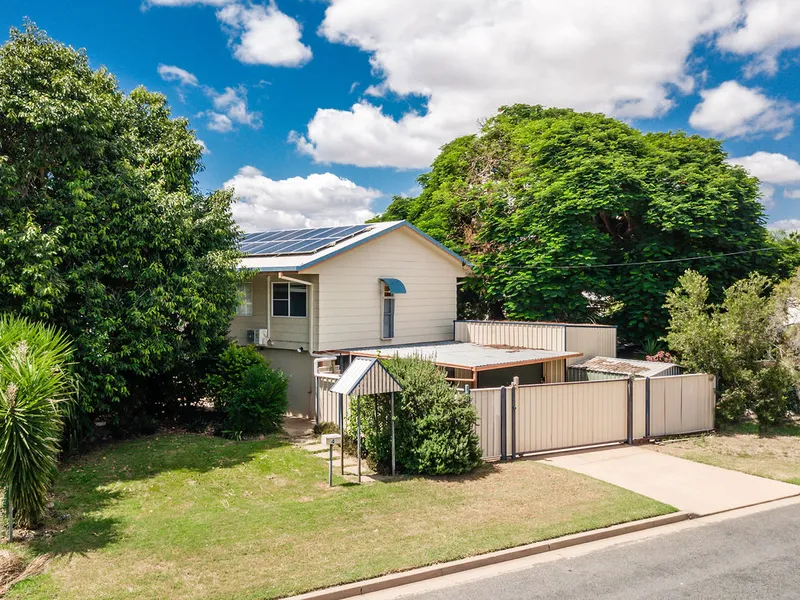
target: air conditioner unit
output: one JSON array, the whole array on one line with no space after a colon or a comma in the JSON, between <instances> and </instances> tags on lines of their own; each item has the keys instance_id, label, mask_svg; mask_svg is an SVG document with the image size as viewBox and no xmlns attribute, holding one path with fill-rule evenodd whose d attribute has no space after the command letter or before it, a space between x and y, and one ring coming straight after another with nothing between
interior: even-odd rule
<instances>
[{"instance_id":1,"label":"air conditioner unit","mask_svg":"<svg viewBox=\"0 0 800 600\"><path fill-rule=\"evenodd\" d=\"M253 330L247 330L247 342L256 346L263 347L267 347L270 339L269 330L267 329L255 329Z\"/></svg>"}]
</instances>

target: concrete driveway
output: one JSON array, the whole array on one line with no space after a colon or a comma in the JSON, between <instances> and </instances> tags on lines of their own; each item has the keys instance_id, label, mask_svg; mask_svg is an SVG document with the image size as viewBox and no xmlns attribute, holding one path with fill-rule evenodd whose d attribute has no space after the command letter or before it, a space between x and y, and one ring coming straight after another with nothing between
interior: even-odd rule
<instances>
[{"instance_id":1,"label":"concrete driveway","mask_svg":"<svg viewBox=\"0 0 800 600\"><path fill-rule=\"evenodd\" d=\"M542 459L542 462L584 474L630 490L670 505L680 510L703 516L789 497L800 495L800 486L793 485L716 467L702 464L652 451L642 447L620 446L612 448L565 454Z\"/></svg>"}]
</instances>

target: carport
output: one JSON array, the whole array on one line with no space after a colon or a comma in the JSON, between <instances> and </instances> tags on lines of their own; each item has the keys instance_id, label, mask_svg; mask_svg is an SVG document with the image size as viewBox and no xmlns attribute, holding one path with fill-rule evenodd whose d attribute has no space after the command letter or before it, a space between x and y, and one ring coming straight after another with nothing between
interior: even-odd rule
<instances>
[{"instance_id":1,"label":"carport","mask_svg":"<svg viewBox=\"0 0 800 600\"><path fill-rule=\"evenodd\" d=\"M509 384L514 376L519 376L521 384L552 383L566 381L566 360L583 356L580 352L542 350L496 345L484 345L468 342L437 342L435 343L385 346L347 350L340 353L352 356L375 358L406 357L417 357L428 360L448 371L448 380L460 386L469 385L474 389L481 387L496 387Z\"/></svg>"}]
</instances>

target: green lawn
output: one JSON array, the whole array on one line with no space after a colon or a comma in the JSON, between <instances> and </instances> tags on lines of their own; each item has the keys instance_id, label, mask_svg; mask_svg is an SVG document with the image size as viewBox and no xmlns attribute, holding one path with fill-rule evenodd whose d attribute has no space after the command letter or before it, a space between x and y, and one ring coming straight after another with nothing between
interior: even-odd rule
<instances>
[{"instance_id":1,"label":"green lawn","mask_svg":"<svg viewBox=\"0 0 800 600\"><path fill-rule=\"evenodd\" d=\"M55 554L45 573L15 586L8 597L32 599L152 599L156 598L251 599L274 598L405 569L671 512L672 507L587 477L532 461L486 466L470 476L457 478L402 478L359 486L339 481L339 487L327 488L327 463L277 438L254 442L236 442L190 434L163 434L109 446L67 463L57 481L56 515L70 514L69 518L49 524L64 530L29 546L28 555L47 552Z\"/></svg>"},{"instance_id":2,"label":"green lawn","mask_svg":"<svg viewBox=\"0 0 800 600\"><path fill-rule=\"evenodd\" d=\"M792 425L761 430L756 424L740 424L722 427L717 433L674 441L655 447L658 451L694 461L800 485L800 426Z\"/></svg>"}]
</instances>

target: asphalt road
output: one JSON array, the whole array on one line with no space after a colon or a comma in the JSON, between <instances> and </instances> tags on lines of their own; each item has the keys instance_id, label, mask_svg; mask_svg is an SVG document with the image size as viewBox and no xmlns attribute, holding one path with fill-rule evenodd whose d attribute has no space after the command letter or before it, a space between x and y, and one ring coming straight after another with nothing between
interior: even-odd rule
<instances>
[{"instance_id":1,"label":"asphalt road","mask_svg":"<svg viewBox=\"0 0 800 600\"><path fill-rule=\"evenodd\" d=\"M617 600L652 599L753 600L800 599L800 503L790 506L661 536L635 543L607 548L586 555L535 565L525 570L503 574L439 590L406 597L415 600L458 600L613 599Z\"/></svg>"}]
</instances>

